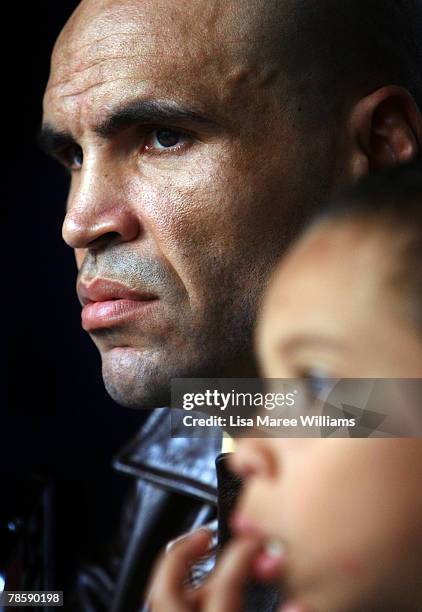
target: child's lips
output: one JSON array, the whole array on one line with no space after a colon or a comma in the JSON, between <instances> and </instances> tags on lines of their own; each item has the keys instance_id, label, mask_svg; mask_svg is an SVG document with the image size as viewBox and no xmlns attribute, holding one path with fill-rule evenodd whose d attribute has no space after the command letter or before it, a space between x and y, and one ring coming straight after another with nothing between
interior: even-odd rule
<instances>
[{"instance_id":1,"label":"child's lips","mask_svg":"<svg viewBox=\"0 0 422 612\"><path fill-rule=\"evenodd\" d=\"M262 548L258 553L255 558L252 565L253 574L256 579L264 582L271 581L277 578L280 580L280 575L286 564L286 555L283 543L277 538L269 538L264 544Z\"/></svg>"},{"instance_id":2,"label":"child's lips","mask_svg":"<svg viewBox=\"0 0 422 612\"><path fill-rule=\"evenodd\" d=\"M267 534L250 520L238 513L233 516L231 523L232 530L236 536L256 539L262 542L262 546L252 562L252 572L255 579L265 582L280 578L280 574L286 563L286 549L284 541L281 538Z\"/></svg>"}]
</instances>

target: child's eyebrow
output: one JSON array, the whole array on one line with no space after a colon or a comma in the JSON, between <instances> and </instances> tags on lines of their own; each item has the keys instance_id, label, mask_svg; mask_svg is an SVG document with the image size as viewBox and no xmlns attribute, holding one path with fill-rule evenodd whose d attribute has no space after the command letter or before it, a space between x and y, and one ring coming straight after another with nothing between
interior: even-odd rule
<instances>
[{"instance_id":1,"label":"child's eyebrow","mask_svg":"<svg viewBox=\"0 0 422 612\"><path fill-rule=\"evenodd\" d=\"M278 348L279 352L286 353L292 352L299 349L313 347L317 346L319 348L328 348L337 351L341 351L345 349L345 343L339 340L320 335L313 335L299 334L301 335L292 336L287 339L283 340L278 343Z\"/></svg>"}]
</instances>

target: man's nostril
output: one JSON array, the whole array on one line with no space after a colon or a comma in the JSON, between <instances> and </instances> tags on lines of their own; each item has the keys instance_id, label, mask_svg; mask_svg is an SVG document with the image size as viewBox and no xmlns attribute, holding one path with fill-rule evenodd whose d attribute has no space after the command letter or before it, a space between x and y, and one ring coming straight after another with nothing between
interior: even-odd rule
<instances>
[{"instance_id":1,"label":"man's nostril","mask_svg":"<svg viewBox=\"0 0 422 612\"><path fill-rule=\"evenodd\" d=\"M89 242L86 248L93 249L99 249L109 245L113 242L120 238L120 234L117 232L107 232Z\"/></svg>"}]
</instances>

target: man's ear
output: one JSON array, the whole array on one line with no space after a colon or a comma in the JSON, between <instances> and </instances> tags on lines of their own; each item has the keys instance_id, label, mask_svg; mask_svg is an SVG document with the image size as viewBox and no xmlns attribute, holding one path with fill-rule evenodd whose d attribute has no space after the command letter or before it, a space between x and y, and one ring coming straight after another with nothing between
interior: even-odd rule
<instances>
[{"instance_id":1,"label":"man's ear","mask_svg":"<svg viewBox=\"0 0 422 612\"><path fill-rule=\"evenodd\" d=\"M355 145L352 160L352 172L357 179L371 170L408 162L418 156L422 148L422 119L421 114L412 96L406 89L396 86L386 86L372 93L358 102L353 109L350 118L350 127Z\"/></svg>"}]
</instances>

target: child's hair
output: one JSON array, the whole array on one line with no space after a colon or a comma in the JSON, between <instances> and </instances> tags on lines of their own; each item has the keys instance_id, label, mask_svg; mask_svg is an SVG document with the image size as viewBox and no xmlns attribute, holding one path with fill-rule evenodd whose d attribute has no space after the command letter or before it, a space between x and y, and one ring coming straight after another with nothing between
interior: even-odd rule
<instances>
[{"instance_id":1,"label":"child's hair","mask_svg":"<svg viewBox=\"0 0 422 612\"><path fill-rule=\"evenodd\" d=\"M326 221L350 222L361 221L384 231L391 241L391 251L386 252L386 259L391 253L395 268L390 277L391 283L395 289L404 300L412 323L422 331L422 160L418 160L409 164L401 165L366 177L344 194L330 202L311 219L310 226Z\"/></svg>"}]
</instances>

